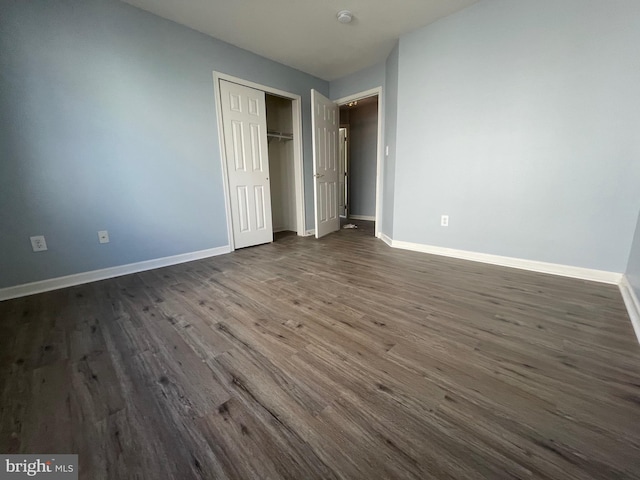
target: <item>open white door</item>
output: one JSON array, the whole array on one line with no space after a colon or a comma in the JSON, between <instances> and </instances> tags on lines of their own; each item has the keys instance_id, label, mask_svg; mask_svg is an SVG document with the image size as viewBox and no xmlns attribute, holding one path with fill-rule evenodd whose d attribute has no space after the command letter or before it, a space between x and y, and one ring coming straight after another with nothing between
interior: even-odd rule
<instances>
[{"instance_id":1,"label":"open white door","mask_svg":"<svg viewBox=\"0 0 640 480\"><path fill-rule=\"evenodd\" d=\"M220 86L224 139L234 242L235 249L273 241L267 136L265 98L264 92L222 80Z\"/></svg>"},{"instance_id":2,"label":"open white door","mask_svg":"<svg viewBox=\"0 0 640 480\"><path fill-rule=\"evenodd\" d=\"M338 145L339 109L336 104L314 90L310 90L313 109L312 118L314 190L315 224L315 237L319 238L340 228L340 222L338 208Z\"/></svg>"}]
</instances>

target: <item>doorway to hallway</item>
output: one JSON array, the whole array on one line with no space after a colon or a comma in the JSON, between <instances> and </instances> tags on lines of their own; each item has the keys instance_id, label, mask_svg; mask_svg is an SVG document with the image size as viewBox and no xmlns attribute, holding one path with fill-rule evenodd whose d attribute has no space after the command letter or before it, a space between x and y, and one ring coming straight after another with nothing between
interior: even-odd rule
<instances>
[{"instance_id":1,"label":"doorway to hallway","mask_svg":"<svg viewBox=\"0 0 640 480\"><path fill-rule=\"evenodd\" d=\"M370 231L375 236L375 231L378 164L378 106L379 98L377 94L348 102L340 105L339 161L341 179L338 204L340 208L341 222L342 226L352 224Z\"/></svg>"}]
</instances>

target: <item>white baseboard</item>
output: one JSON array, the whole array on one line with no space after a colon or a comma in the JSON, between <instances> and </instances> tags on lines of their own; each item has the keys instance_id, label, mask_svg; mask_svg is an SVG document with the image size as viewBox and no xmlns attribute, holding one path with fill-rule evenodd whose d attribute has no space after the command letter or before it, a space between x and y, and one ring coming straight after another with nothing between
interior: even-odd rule
<instances>
[{"instance_id":1,"label":"white baseboard","mask_svg":"<svg viewBox=\"0 0 640 480\"><path fill-rule=\"evenodd\" d=\"M592 281L618 285L622 278L622 274L620 273L563 265L495 255L447 248L401 241L392 240L391 246L397 248L479 262L520 269Z\"/></svg>"},{"instance_id":2,"label":"white baseboard","mask_svg":"<svg viewBox=\"0 0 640 480\"><path fill-rule=\"evenodd\" d=\"M357 215L350 214L348 217L350 219L356 220L375 221L375 216Z\"/></svg>"},{"instance_id":3,"label":"white baseboard","mask_svg":"<svg viewBox=\"0 0 640 480\"><path fill-rule=\"evenodd\" d=\"M640 341L640 302L634 290L629 283L627 277L623 276L619 286L627 310L636 335L639 343Z\"/></svg>"},{"instance_id":4,"label":"white baseboard","mask_svg":"<svg viewBox=\"0 0 640 480\"><path fill-rule=\"evenodd\" d=\"M201 259L224 254L231 252L230 245L221 247L145 261L65 276L0 289L0 301L73 286L144 271Z\"/></svg>"},{"instance_id":5,"label":"white baseboard","mask_svg":"<svg viewBox=\"0 0 640 480\"><path fill-rule=\"evenodd\" d=\"M310 230L306 230L305 235L306 236L311 236L315 235L315 229L308 229Z\"/></svg>"},{"instance_id":6,"label":"white baseboard","mask_svg":"<svg viewBox=\"0 0 640 480\"><path fill-rule=\"evenodd\" d=\"M387 245L392 246L393 240L387 235L381 232L379 234L379 238L387 244Z\"/></svg>"}]
</instances>

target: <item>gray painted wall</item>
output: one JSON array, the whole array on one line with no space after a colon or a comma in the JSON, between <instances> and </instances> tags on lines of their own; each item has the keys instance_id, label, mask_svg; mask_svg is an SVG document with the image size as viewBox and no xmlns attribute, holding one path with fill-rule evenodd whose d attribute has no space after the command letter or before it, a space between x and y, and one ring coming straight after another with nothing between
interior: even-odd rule
<instances>
[{"instance_id":1,"label":"gray painted wall","mask_svg":"<svg viewBox=\"0 0 640 480\"><path fill-rule=\"evenodd\" d=\"M626 270L626 276L634 291L637 299L640 299L640 213L637 220L636 229Z\"/></svg>"},{"instance_id":2,"label":"gray painted wall","mask_svg":"<svg viewBox=\"0 0 640 480\"><path fill-rule=\"evenodd\" d=\"M310 88L329 95L328 83L232 46L114 0L0 1L0 236L0 288L60 276L222 246L228 244L212 73L213 69L303 96L303 124L307 226L313 226L313 197L310 113ZM29 235L45 234L50 251L32 254ZM109 229L111 244L98 245L97 230Z\"/></svg>"},{"instance_id":3,"label":"gray painted wall","mask_svg":"<svg viewBox=\"0 0 640 480\"><path fill-rule=\"evenodd\" d=\"M348 148L349 154L349 165L348 192L349 214L355 215L375 217L376 209L377 146L378 108L378 101L372 101L359 104L352 108L341 109L341 125L346 122L349 126ZM348 115L343 115L343 110ZM343 117L348 120L343 122Z\"/></svg>"},{"instance_id":4,"label":"gray painted wall","mask_svg":"<svg viewBox=\"0 0 640 480\"><path fill-rule=\"evenodd\" d=\"M637 127L640 123L640 3L635 0L602 1L598 0L484 0L471 7L400 38L397 141L393 236L397 240L624 273L640 206L640 144L637 140ZM441 213L450 215L450 227L439 227Z\"/></svg>"},{"instance_id":5,"label":"gray painted wall","mask_svg":"<svg viewBox=\"0 0 640 480\"><path fill-rule=\"evenodd\" d=\"M382 220L380 228L381 233L386 234L388 237L393 238L393 218L395 183L396 153L397 119L397 106L398 90L399 46L396 45L386 60L385 70L385 119L384 123L385 127L385 145L389 148L384 162L383 181L383 191Z\"/></svg>"},{"instance_id":6,"label":"gray painted wall","mask_svg":"<svg viewBox=\"0 0 640 480\"><path fill-rule=\"evenodd\" d=\"M379 87L384 87L385 77L385 63L381 62L368 68L363 69L352 74L330 82L330 94L329 99L336 100L356 94L360 92Z\"/></svg>"}]
</instances>

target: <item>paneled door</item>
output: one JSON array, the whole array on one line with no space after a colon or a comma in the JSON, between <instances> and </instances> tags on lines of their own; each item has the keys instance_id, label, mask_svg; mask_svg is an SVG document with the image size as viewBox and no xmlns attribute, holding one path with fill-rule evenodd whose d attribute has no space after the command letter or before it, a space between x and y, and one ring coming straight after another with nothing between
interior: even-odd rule
<instances>
[{"instance_id":1,"label":"paneled door","mask_svg":"<svg viewBox=\"0 0 640 480\"><path fill-rule=\"evenodd\" d=\"M340 228L340 224L338 204L338 144L339 110L337 105L313 89L311 93L313 112L312 117L314 192L315 222L315 237L319 238Z\"/></svg>"},{"instance_id":2,"label":"paneled door","mask_svg":"<svg viewBox=\"0 0 640 480\"><path fill-rule=\"evenodd\" d=\"M234 243L235 248L241 248L273 241L268 151L266 129L265 92L226 81L220 79L221 105L222 109L224 140Z\"/></svg>"}]
</instances>

